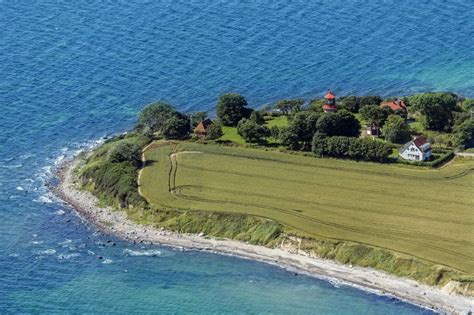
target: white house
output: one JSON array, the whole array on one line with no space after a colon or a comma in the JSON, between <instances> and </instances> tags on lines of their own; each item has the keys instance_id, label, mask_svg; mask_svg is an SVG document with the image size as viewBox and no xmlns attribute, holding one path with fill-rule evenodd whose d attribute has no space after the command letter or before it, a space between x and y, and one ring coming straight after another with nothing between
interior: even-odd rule
<instances>
[{"instance_id":1,"label":"white house","mask_svg":"<svg viewBox=\"0 0 474 315\"><path fill-rule=\"evenodd\" d=\"M399 154L403 159L417 161L423 161L428 159L432 154L432 150L431 146L429 142L427 142L426 138L420 136L409 142L405 144L403 148L400 150Z\"/></svg>"}]
</instances>

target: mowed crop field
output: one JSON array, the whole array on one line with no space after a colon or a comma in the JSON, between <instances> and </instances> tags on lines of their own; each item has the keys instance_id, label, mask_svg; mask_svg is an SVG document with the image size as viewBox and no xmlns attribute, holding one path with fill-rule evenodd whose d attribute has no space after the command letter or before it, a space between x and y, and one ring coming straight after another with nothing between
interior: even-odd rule
<instances>
[{"instance_id":1,"label":"mowed crop field","mask_svg":"<svg viewBox=\"0 0 474 315\"><path fill-rule=\"evenodd\" d=\"M272 219L292 228L316 237L358 242L390 249L449 266L474 275L474 160L456 161L441 169L434 170L329 159L322 159L261 150L186 143L166 144L156 142L145 153L147 164L141 175L141 191L150 203L158 207L244 213Z\"/></svg>"}]
</instances>

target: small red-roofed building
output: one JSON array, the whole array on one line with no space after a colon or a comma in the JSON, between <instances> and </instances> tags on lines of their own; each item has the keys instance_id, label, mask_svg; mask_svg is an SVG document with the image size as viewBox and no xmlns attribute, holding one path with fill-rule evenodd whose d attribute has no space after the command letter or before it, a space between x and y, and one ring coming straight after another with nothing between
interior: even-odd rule
<instances>
[{"instance_id":1,"label":"small red-roofed building","mask_svg":"<svg viewBox=\"0 0 474 315\"><path fill-rule=\"evenodd\" d=\"M336 97L334 93L330 90L328 90L328 91L324 98L326 98L325 99L324 103L322 107L324 111L325 112L335 112L337 109L336 101Z\"/></svg>"},{"instance_id":2,"label":"small red-roofed building","mask_svg":"<svg viewBox=\"0 0 474 315\"><path fill-rule=\"evenodd\" d=\"M432 150L431 145L424 136L418 136L411 141L405 144L403 148L400 150L399 154L402 158L406 160L419 161L424 161L428 159L432 156Z\"/></svg>"},{"instance_id":3,"label":"small red-roofed building","mask_svg":"<svg viewBox=\"0 0 474 315\"><path fill-rule=\"evenodd\" d=\"M209 127L213 122L209 119L205 119L198 124L194 130L194 134L200 138L204 138L207 134L207 131Z\"/></svg>"},{"instance_id":4,"label":"small red-roofed building","mask_svg":"<svg viewBox=\"0 0 474 315\"><path fill-rule=\"evenodd\" d=\"M405 117L408 112L407 109L407 107L404 101L397 98L397 99L392 100L387 102L383 102L380 106L381 107L389 107L393 112L398 113L403 113Z\"/></svg>"}]
</instances>

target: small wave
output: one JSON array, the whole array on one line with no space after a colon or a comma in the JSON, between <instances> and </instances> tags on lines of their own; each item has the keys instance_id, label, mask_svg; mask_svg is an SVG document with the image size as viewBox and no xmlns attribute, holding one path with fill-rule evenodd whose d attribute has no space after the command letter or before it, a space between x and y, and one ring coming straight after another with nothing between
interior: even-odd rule
<instances>
[{"instance_id":1,"label":"small wave","mask_svg":"<svg viewBox=\"0 0 474 315\"><path fill-rule=\"evenodd\" d=\"M44 196L41 196L37 199L32 200L35 202L42 203L51 203L53 202L50 198L43 195Z\"/></svg>"},{"instance_id":2,"label":"small wave","mask_svg":"<svg viewBox=\"0 0 474 315\"><path fill-rule=\"evenodd\" d=\"M20 156L19 158L25 160L30 158L34 156L33 154L29 153L21 155Z\"/></svg>"},{"instance_id":3,"label":"small wave","mask_svg":"<svg viewBox=\"0 0 474 315\"><path fill-rule=\"evenodd\" d=\"M113 263L113 260L109 259L104 259L102 262L102 264L109 264Z\"/></svg>"},{"instance_id":4,"label":"small wave","mask_svg":"<svg viewBox=\"0 0 474 315\"><path fill-rule=\"evenodd\" d=\"M24 188L20 186L18 186L15 188L19 191L24 191Z\"/></svg>"},{"instance_id":5,"label":"small wave","mask_svg":"<svg viewBox=\"0 0 474 315\"><path fill-rule=\"evenodd\" d=\"M342 283L339 281L335 279L329 279L328 282L336 288L340 288L340 287Z\"/></svg>"},{"instance_id":6,"label":"small wave","mask_svg":"<svg viewBox=\"0 0 474 315\"><path fill-rule=\"evenodd\" d=\"M135 250L125 249L123 252L124 255L129 256L143 256L152 257L161 256L162 254L163 253L159 250Z\"/></svg>"},{"instance_id":7,"label":"small wave","mask_svg":"<svg viewBox=\"0 0 474 315\"><path fill-rule=\"evenodd\" d=\"M69 246L70 243L71 245L72 241L73 240L69 239L64 240L66 241L60 242L57 244L60 245L64 247Z\"/></svg>"},{"instance_id":8,"label":"small wave","mask_svg":"<svg viewBox=\"0 0 474 315\"><path fill-rule=\"evenodd\" d=\"M41 244L44 242L42 241L31 241L30 243L36 245Z\"/></svg>"},{"instance_id":9,"label":"small wave","mask_svg":"<svg viewBox=\"0 0 474 315\"><path fill-rule=\"evenodd\" d=\"M14 258L19 257L19 254L15 253L10 254L7 256L12 257Z\"/></svg>"},{"instance_id":10,"label":"small wave","mask_svg":"<svg viewBox=\"0 0 474 315\"><path fill-rule=\"evenodd\" d=\"M22 164L18 164L10 165L0 164L0 168L9 169L21 168L23 166Z\"/></svg>"},{"instance_id":11,"label":"small wave","mask_svg":"<svg viewBox=\"0 0 474 315\"><path fill-rule=\"evenodd\" d=\"M61 215L65 214L65 211L64 211L60 209L60 210L55 211L56 216L57 215Z\"/></svg>"},{"instance_id":12,"label":"small wave","mask_svg":"<svg viewBox=\"0 0 474 315\"><path fill-rule=\"evenodd\" d=\"M81 255L78 253L72 253L70 254L59 254L58 257L57 255L58 259L63 260L67 260L73 258L78 257Z\"/></svg>"},{"instance_id":13,"label":"small wave","mask_svg":"<svg viewBox=\"0 0 474 315\"><path fill-rule=\"evenodd\" d=\"M37 252L39 253L37 254L44 255L52 255L56 253L56 250L54 249L48 249L46 250Z\"/></svg>"}]
</instances>

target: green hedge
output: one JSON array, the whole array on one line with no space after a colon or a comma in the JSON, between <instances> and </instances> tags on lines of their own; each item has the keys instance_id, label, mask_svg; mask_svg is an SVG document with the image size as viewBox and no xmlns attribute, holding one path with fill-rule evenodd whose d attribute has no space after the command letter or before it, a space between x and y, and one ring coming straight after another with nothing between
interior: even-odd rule
<instances>
[{"instance_id":1,"label":"green hedge","mask_svg":"<svg viewBox=\"0 0 474 315\"><path fill-rule=\"evenodd\" d=\"M383 162L387 162L392 151L392 146L386 143L366 138L342 137L343 136L327 137L323 137L316 135L314 136L312 144L312 150L317 156L324 157L333 157L367 161Z\"/></svg>"},{"instance_id":2,"label":"green hedge","mask_svg":"<svg viewBox=\"0 0 474 315\"><path fill-rule=\"evenodd\" d=\"M397 158L397 163L418 166L432 167L434 168L442 165L447 162L451 160L455 155L453 150L443 149L435 149L434 151L433 149L433 154L440 154L439 157L435 158L434 160L428 161L410 161L404 160L401 158Z\"/></svg>"}]
</instances>

